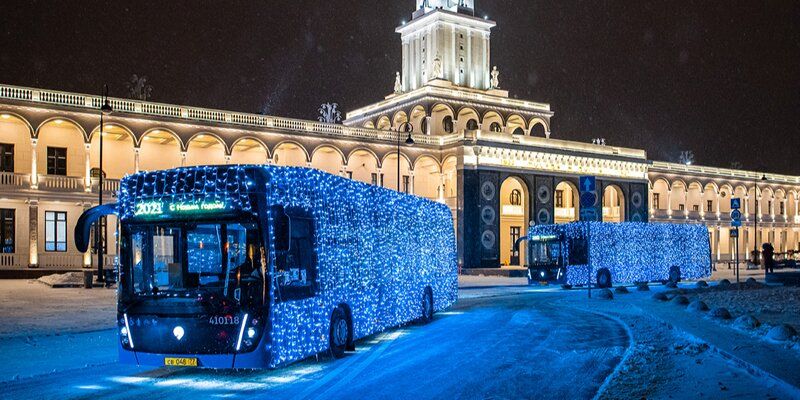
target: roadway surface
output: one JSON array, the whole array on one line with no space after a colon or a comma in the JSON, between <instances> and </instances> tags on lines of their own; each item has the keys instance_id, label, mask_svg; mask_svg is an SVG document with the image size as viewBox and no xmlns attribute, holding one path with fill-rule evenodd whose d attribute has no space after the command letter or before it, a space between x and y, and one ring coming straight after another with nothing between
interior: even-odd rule
<instances>
[{"instance_id":1,"label":"roadway surface","mask_svg":"<svg viewBox=\"0 0 800 400\"><path fill-rule=\"evenodd\" d=\"M113 344L116 338L113 330L99 331L96 335L112 337L100 342L109 348L107 359L93 359L89 365L81 356L81 340L60 344L56 341L46 342L74 356L73 368L63 367L45 373L4 382L0 398L64 399L69 398L111 398L115 399L186 398L352 399L445 398L488 399L535 398L591 398L620 361L629 340L625 329L613 320L571 308L558 301L559 293L537 293L463 298L449 311L436 314L434 321L426 325L412 325L373 336L357 342L357 351L339 360L309 360L274 371L219 371L136 367L117 364ZM21 352L14 355L22 365L37 365L37 360L26 360L30 355ZM39 356L38 364L48 364L48 357ZM479 289L463 291L474 295Z\"/></svg>"}]
</instances>

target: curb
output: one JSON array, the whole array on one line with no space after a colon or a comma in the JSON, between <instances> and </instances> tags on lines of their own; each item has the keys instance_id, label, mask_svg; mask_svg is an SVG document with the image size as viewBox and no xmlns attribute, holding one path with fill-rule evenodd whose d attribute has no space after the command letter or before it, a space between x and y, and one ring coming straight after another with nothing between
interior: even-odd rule
<instances>
[{"instance_id":1,"label":"curb","mask_svg":"<svg viewBox=\"0 0 800 400\"><path fill-rule=\"evenodd\" d=\"M800 398L800 389L756 365L746 361L726 351L721 349L715 345L665 321L661 320L666 323L673 329L679 332L686 337L693 340L707 345L714 352L735 366L745 371L752 376L757 378L761 378L775 385L780 387L797 398Z\"/></svg>"}]
</instances>

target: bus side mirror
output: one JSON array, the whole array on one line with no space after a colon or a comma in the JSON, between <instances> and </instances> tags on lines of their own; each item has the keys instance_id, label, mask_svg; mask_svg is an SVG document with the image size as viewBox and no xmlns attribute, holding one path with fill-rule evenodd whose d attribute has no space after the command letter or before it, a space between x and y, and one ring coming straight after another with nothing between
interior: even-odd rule
<instances>
[{"instance_id":1,"label":"bus side mirror","mask_svg":"<svg viewBox=\"0 0 800 400\"><path fill-rule=\"evenodd\" d=\"M280 206L272 207L274 242L275 250L279 252L286 252L290 250L290 238L291 224L290 219L285 212L284 208Z\"/></svg>"},{"instance_id":2,"label":"bus side mirror","mask_svg":"<svg viewBox=\"0 0 800 400\"><path fill-rule=\"evenodd\" d=\"M513 246L514 246L514 251L517 252L519 251L521 242L524 241L526 241L528 238L524 236L516 240Z\"/></svg>"}]
</instances>

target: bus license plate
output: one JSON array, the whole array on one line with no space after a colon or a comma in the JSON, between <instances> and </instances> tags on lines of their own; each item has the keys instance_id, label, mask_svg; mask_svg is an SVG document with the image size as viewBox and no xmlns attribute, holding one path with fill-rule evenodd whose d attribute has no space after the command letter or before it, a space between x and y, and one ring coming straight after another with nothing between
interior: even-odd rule
<instances>
[{"instance_id":1,"label":"bus license plate","mask_svg":"<svg viewBox=\"0 0 800 400\"><path fill-rule=\"evenodd\" d=\"M164 365L167 366L193 367L198 367L198 358L164 358Z\"/></svg>"}]
</instances>

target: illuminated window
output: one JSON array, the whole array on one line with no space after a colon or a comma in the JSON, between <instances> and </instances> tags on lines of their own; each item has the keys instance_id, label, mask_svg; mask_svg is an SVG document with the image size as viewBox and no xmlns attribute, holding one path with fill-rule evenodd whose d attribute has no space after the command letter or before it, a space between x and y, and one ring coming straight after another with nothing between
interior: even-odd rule
<instances>
[{"instance_id":1,"label":"illuminated window","mask_svg":"<svg viewBox=\"0 0 800 400\"><path fill-rule=\"evenodd\" d=\"M707 203L707 208L706 212L711 213L713 212L713 202L712 200L708 200Z\"/></svg>"},{"instance_id":2,"label":"illuminated window","mask_svg":"<svg viewBox=\"0 0 800 400\"><path fill-rule=\"evenodd\" d=\"M511 193L509 199L509 201L510 205L515 206L521 206L522 204L522 197L521 193L518 189L514 189Z\"/></svg>"},{"instance_id":3,"label":"illuminated window","mask_svg":"<svg viewBox=\"0 0 800 400\"><path fill-rule=\"evenodd\" d=\"M660 194L658 193L654 193L653 196L653 208L656 209L660 209Z\"/></svg>"},{"instance_id":4,"label":"illuminated window","mask_svg":"<svg viewBox=\"0 0 800 400\"><path fill-rule=\"evenodd\" d=\"M402 184L403 192L406 193L410 193L410 176L405 175L403 176L402 177Z\"/></svg>"},{"instance_id":5,"label":"illuminated window","mask_svg":"<svg viewBox=\"0 0 800 400\"><path fill-rule=\"evenodd\" d=\"M315 225L311 213L300 209L277 207L275 211L275 240L276 244L275 267L276 271L279 275L278 282L281 298L278 300L293 300L313 297L317 288L317 256L315 246Z\"/></svg>"},{"instance_id":6,"label":"illuminated window","mask_svg":"<svg viewBox=\"0 0 800 400\"><path fill-rule=\"evenodd\" d=\"M47 147L47 175L54 175L67 176L67 149L58 147Z\"/></svg>"},{"instance_id":7,"label":"illuminated window","mask_svg":"<svg viewBox=\"0 0 800 400\"><path fill-rule=\"evenodd\" d=\"M678 211L685 211L685 206L684 204L680 204L678 209L680 210Z\"/></svg>"},{"instance_id":8,"label":"illuminated window","mask_svg":"<svg viewBox=\"0 0 800 400\"><path fill-rule=\"evenodd\" d=\"M14 145L12 144L0 143L0 172L14 172Z\"/></svg>"},{"instance_id":9,"label":"illuminated window","mask_svg":"<svg viewBox=\"0 0 800 400\"><path fill-rule=\"evenodd\" d=\"M371 184L375 186L379 185L378 184L378 174L376 173L372 173L371 176Z\"/></svg>"},{"instance_id":10,"label":"illuminated window","mask_svg":"<svg viewBox=\"0 0 800 400\"><path fill-rule=\"evenodd\" d=\"M563 208L564 206L564 191L562 190L556 190L555 197L555 207L558 208Z\"/></svg>"},{"instance_id":11,"label":"illuminated window","mask_svg":"<svg viewBox=\"0 0 800 400\"><path fill-rule=\"evenodd\" d=\"M699 205L693 205L692 208L693 206L693 211L695 212L699 212Z\"/></svg>"},{"instance_id":12,"label":"illuminated window","mask_svg":"<svg viewBox=\"0 0 800 400\"><path fill-rule=\"evenodd\" d=\"M475 119L471 119L467 122L467 126L466 124L468 130L477 130L478 128L478 123Z\"/></svg>"},{"instance_id":13,"label":"illuminated window","mask_svg":"<svg viewBox=\"0 0 800 400\"><path fill-rule=\"evenodd\" d=\"M782 202L780 204L780 215L785 215L785 204L786 203Z\"/></svg>"},{"instance_id":14,"label":"illuminated window","mask_svg":"<svg viewBox=\"0 0 800 400\"><path fill-rule=\"evenodd\" d=\"M67 233L66 224L67 216L66 212L46 211L45 214L45 251L50 252L66 252L66 241Z\"/></svg>"},{"instance_id":15,"label":"illuminated window","mask_svg":"<svg viewBox=\"0 0 800 400\"><path fill-rule=\"evenodd\" d=\"M501 132L502 130L502 126L497 122L492 122L490 126L490 131L495 132Z\"/></svg>"},{"instance_id":16,"label":"illuminated window","mask_svg":"<svg viewBox=\"0 0 800 400\"><path fill-rule=\"evenodd\" d=\"M0 209L0 253L5 253L7 254L15 252L15 209Z\"/></svg>"}]
</instances>

